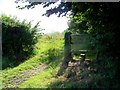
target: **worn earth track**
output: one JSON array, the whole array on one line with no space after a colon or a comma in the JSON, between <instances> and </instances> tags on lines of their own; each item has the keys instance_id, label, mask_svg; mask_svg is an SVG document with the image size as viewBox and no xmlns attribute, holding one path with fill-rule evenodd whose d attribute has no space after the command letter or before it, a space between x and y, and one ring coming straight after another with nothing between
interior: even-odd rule
<instances>
[{"instance_id":1,"label":"worn earth track","mask_svg":"<svg viewBox=\"0 0 120 90\"><path fill-rule=\"evenodd\" d=\"M56 81L51 83L50 87L58 87L63 88L67 86L67 88L70 84L70 87L77 88L84 88L91 87L90 85L92 84L90 83L94 81L94 77L96 77L97 68L96 70L96 68L92 66L93 62L92 60L88 59L84 60L86 61L82 61L79 59L80 60L75 59L69 62L67 67L63 65L61 65L60 69L57 75L59 76L58 79L59 77L58 81Z\"/></svg>"},{"instance_id":2,"label":"worn earth track","mask_svg":"<svg viewBox=\"0 0 120 90\"><path fill-rule=\"evenodd\" d=\"M32 69L29 69L23 72L21 72L19 77L17 77L17 76L13 78L10 80L9 79L6 85L5 83L4 87L6 88L10 87L8 86L9 84L8 83L10 83L14 89L16 87L28 79L38 74L43 72L44 70L45 69L49 66L46 65L40 65Z\"/></svg>"},{"instance_id":3,"label":"worn earth track","mask_svg":"<svg viewBox=\"0 0 120 90\"><path fill-rule=\"evenodd\" d=\"M62 82L64 82L68 81L68 82L72 81L77 82L82 84L84 82L85 84L90 82L93 76L93 73L91 73L91 69L89 65L90 64L89 60L85 62L81 62L80 60L75 60L75 62L70 62L65 72L64 71L63 80L61 77ZM14 78L8 80L6 84L3 86L6 88L8 88L10 83L11 85L11 87L14 88L18 87L19 85L27 80L32 77L38 74L43 72L48 66L43 64L40 65L32 69L29 69L25 71L21 72L19 76L15 76Z\"/></svg>"},{"instance_id":4,"label":"worn earth track","mask_svg":"<svg viewBox=\"0 0 120 90\"><path fill-rule=\"evenodd\" d=\"M95 73L96 71L96 69L91 68L89 64L91 63L91 61L86 59L83 63L81 60L75 60L75 62L70 62L63 76L64 76L64 78L63 82L67 81L71 82L70 81L74 82L73 81L76 83L77 82L82 85L84 82L84 84L88 84L93 78L95 75L94 71Z\"/></svg>"}]
</instances>

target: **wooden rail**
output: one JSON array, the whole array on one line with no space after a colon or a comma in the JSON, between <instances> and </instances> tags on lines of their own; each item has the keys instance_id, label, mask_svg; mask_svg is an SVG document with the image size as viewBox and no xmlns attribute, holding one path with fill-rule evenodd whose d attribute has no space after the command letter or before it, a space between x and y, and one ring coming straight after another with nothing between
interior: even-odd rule
<instances>
[{"instance_id":1,"label":"wooden rail","mask_svg":"<svg viewBox=\"0 0 120 90\"><path fill-rule=\"evenodd\" d=\"M95 53L95 51L94 50L80 49L74 50L76 49L71 49L71 46L74 45L79 44L83 44L84 43L85 45L85 40L84 35L82 34L73 34L69 32L66 32L64 37L65 41L64 50L64 56L65 54L64 58L64 62L67 66L70 60L71 61L73 57L72 58L72 53L76 52L80 53L80 55L83 61L84 59L85 61L85 57L87 52L91 52ZM78 40L77 41L75 37L75 40L75 42L73 36L76 37L77 37L81 38ZM82 36L84 37L78 37L80 36ZM81 40L81 41L80 42L80 40ZM83 41L82 42L82 40L83 40Z\"/></svg>"}]
</instances>

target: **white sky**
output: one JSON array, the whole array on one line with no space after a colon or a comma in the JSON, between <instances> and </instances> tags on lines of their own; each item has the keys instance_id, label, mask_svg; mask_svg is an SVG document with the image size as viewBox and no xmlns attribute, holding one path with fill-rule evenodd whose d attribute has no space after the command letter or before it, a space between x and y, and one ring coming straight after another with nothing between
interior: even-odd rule
<instances>
[{"instance_id":1,"label":"white sky","mask_svg":"<svg viewBox=\"0 0 120 90\"><path fill-rule=\"evenodd\" d=\"M16 8L17 4L13 2L16 0L0 0L0 14L5 14L7 15L18 16L16 17L20 20L24 20L25 19L28 21L32 21L33 19L33 23L31 24L35 25L38 21L41 21L40 26L42 29L46 29L42 32L47 33L54 32L59 31L57 32L62 32L68 28L67 21L69 20L65 17L61 17L59 18L55 15L50 16L49 18L45 16L42 16L43 12L44 14L46 10L45 8L43 9L41 5L36 6L34 9L28 9L30 10L26 9L20 10Z\"/></svg>"}]
</instances>

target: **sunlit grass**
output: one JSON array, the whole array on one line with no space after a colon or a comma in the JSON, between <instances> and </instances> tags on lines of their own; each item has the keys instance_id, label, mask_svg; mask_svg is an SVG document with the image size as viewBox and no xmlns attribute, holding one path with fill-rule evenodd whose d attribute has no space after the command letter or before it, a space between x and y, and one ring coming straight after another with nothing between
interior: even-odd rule
<instances>
[{"instance_id":1,"label":"sunlit grass","mask_svg":"<svg viewBox=\"0 0 120 90\"><path fill-rule=\"evenodd\" d=\"M10 80L12 80L12 79L17 77L18 79L21 75L21 73L26 71L27 70L32 69L36 67L40 64L41 64L39 56L36 56L32 58L23 63L18 66L14 68L8 68L7 70L3 70L2 72L3 78L3 87L5 83L6 84L10 84L11 86Z\"/></svg>"},{"instance_id":2,"label":"sunlit grass","mask_svg":"<svg viewBox=\"0 0 120 90\"><path fill-rule=\"evenodd\" d=\"M49 84L51 84L52 81L53 83L56 79L54 76L55 72L56 74L57 68L52 69L54 68L50 68L44 71L44 72L37 75L29 79L17 87L22 88L48 88ZM54 73L54 74L53 75L53 73Z\"/></svg>"},{"instance_id":3,"label":"sunlit grass","mask_svg":"<svg viewBox=\"0 0 120 90\"><path fill-rule=\"evenodd\" d=\"M55 78L52 76L58 65L59 68L58 64L61 62L63 55L63 37L61 36L56 37L54 36L49 36L45 35L47 36L43 36L36 45L37 48L35 52L37 54L35 55L31 58L22 63L18 66L13 68L9 68L9 67L6 69L1 71L3 75L2 74L2 78L0 75L0 79L1 77L3 82L2 85L3 83L3 89L5 85L7 88L11 88L15 85L13 85L13 81L12 80L16 78L22 77L23 72L26 72L27 70L31 70L38 67L40 65L45 64L49 67L46 70L41 73L34 76L28 79L19 86L23 88L28 88L33 87L31 88L37 87L41 82L45 82L42 84L41 83L41 87L47 87L47 83L48 83L52 82ZM51 37L53 38L48 38ZM33 83L32 81L33 79Z\"/></svg>"}]
</instances>

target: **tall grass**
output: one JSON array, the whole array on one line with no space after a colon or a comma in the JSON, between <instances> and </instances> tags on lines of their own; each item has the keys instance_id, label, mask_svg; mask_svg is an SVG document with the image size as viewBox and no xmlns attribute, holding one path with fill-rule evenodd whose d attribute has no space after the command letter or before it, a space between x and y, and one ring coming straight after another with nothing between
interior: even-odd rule
<instances>
[{"instance_id":1,"label":"tall grass","mask_svg":"<svg viewBox=\"0 0 120 90\"><path fill-rule=\"evenodd\" d=\"M3 88L12 88L14 86L12 81L13 79L21 77L22 72L27 72L25 71L33 69L35 68L42 64L44 64L48 66L48 68L44 71L42 75L44 76L44 78L43 78L41 76L41 75L35 76L31 78L30 79L30 81L28 80L24 82L28 82L26 84L22 84L18 86L23 87L21 86L25 87L22 85L26 85L25 88L35 87L34 84L30 84L33 86L28 85L28 83L31 83L37 82L35 83L37 84L38 82L42 82L45 80L42 81L38 79L35 77L41 77L41 78L44 79L48 75L53 75L50 73L56 73L54 72L61 61L63 57L63 43L64 45L63 35L62 35L58 33L57 32L57 36L56 33L52 33L54 34L44 35L40 38L38 43L36 45L36 49L35 53L36 55L34 56L22 63L20 65L13 68L10 67L4 70L2 70L3 76L2 75L3 84ZM36 78L35 80L35 81L33 80L33 82L31 81L32 79L32 78ZM48 81L49 79L46 78Z\"/></svg>"}]
</instances>

